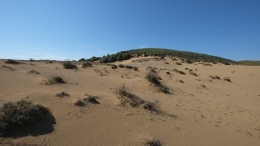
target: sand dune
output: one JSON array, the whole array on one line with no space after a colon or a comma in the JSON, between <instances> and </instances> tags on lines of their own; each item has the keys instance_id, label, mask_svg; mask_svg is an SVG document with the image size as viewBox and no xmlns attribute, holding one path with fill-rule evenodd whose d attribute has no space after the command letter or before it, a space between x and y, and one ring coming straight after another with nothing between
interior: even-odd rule
<instances>
[{"instance_id":1,"label":"sand dune","mask_svg":"<svg viewBox=\"0 0 260 146\"><path fill-rule=\"evenodd\" d=\"M37 62L13 65L0 62L0 105L9 101L17 101L23 99L44 105L50 109L53 117L49 117L41 123L19 129L4 137L0 138L0 145L6 146L13 145L40 145L53 146L76 145L101 146L105 145L122 146L143 146L147 139L152 138L158 139L170 146L177 145L210 146L229 146L233 145L240 146L260 146L260 92L259 88L260 74L260 66L225 65L215 64L212 66L205 66L199 63L177 65L176 62L168 58L165 60L157 60L153 58L146 57L144 58L135 58L122 62L115 62L116 66L120 64L135 66L139 68L138 72L132 69L122 68L113 69L109 66L102 64L97 64L93 67L81 68L80 64L77 69L64 69L61 63L55 62L51 63ZM158 114L145 110L142 106L138 107L124 106L121 105L116 92L117 88L122 84L126 85L131 93L146 101L154 102L159 101L160 110L164 112ZM159 92L157 88L145 79L146 73L148 73L147 66L155 67L158 75L162 78L161 83L169 88L170 94ZM79 107L74 105L76 100L86 98L85 94L97 96L98 104L87 103L84 107ZM66 84L62 84L46 85L45 83L48 77L54 75L62 76L66 80ZM71 96L62 98L54 96L58 93L64 91L68 92ZM186 73L185 75L177 73L173 69L181 70ZM191 75L186 68L190 69L199 76ZM221 80L209 78L210 75L215 76L219 76ZM229 77L232 82L223 81L224 77ZM39 72L39 74L33 73L27 73L32 70Z\"/></svg>"}]
</instances>

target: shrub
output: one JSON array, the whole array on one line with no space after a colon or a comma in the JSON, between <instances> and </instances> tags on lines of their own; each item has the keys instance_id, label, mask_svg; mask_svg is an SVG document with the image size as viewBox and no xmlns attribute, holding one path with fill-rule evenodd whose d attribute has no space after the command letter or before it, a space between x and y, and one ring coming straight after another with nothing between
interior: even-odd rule
<instances>
[{"instance_id":1,"label":"shrub","mask_svg":"<svg viewBox=\"0 0 260 146\"><path fill-rule=\"evenodd\" d=\"M185 68L185 70L188 70L188 68Z\"/></svg>"},{"instance_id":2,"label":"shrub","mask_svg":"<svg viewBox=\"0 0 260 146\"><path fill-rule=\"evenodd\" d=\"M173 71L177 72L177 73L185 75L185 72L175 69Z\"/></svg>"},{"instance_id":3,"label":"shrub","mask_svg":"<svg viewBox=\"0 0 260 146\"><path fill-rule=\"evenodd\" d=\"M39 104L34 105L33 103L28 101L22 100L21 100L14 103L12 102L4 103L0 110L0 136L3 136L8 133L22 126L29 125L37 122L43 120L43 116L49 113L49 110L45 107Z\"/></svg>"},{"instance_id":4,"label":"shrub","mask_svg":"<svg viewBox=\"0 0 260 146\"><path fill-rule=\"evenodd\" d=\"M191 71L190 72L191 75L198 76L195 72Z\"/></svg>"},{"instance_id":5,"label":"shrub","mask_svg":"<svg viewBox=\"0 0 260 146\"><path fill-rule=\"evenodd\" d=\"M132 69L133 67L128 65L124 66L128 69Z\"/></svg>"},{"instance_id":6,"label":"shrub","mask_svg":"<svg viewBox=\"0 0 260 146\"><path fill-rule=\"evenodd\" d=\"M149 146L161 146L165 144L159 140L155 139L151 139L149 140L145 143Z\"/></svg>"},{"instance_id":7,"label":"shrub","mask_svg":"<svg viewBox=\"0 0 260 146\"><path fill-rule=\"evenodd\" d=\"M78 67L70 62L65 62L64 64L63 62L63 67L66 69L76 69Z\"/></svg>"},{"instance_id":8,"label":"shrub","mask_svg":"<svg viewBox=\"0 0 260 146\"><path fill-rule=\"evenodd\" d=\"M79 106L84 106L85 104L83 101L79 100L77 100L74 104L74 105Z\"/></svg>"},{"instance_id":9,"label":"shrub","mask_svg":"<svg viewBox=\"0 0 260 146\"><path fill-rule=\"evenodd\" d=\"M168 72L167 70L166 74L170 74L169 70Z\"/></svg>"},{"instance_id":10,"label":"shrub","mask_svg":"<svg viewBox=\"0 0 260 146\"><path fill-rule=\"evenodd\" d=\"M215 76L215 78L220 80L221 78L219 76Z\"/></svg>"},{"instance_id":11,"label":"shrub","mask_svg":"<svg viewBox=\"0 0 260 146\"><path fill-rule=\"evenodd\" d=\"M122 68L126 67L122 64L117 65L121 68Z\"/></svg>"},{"instance_id":12,"label":"shrub","mask_svg":"<svg viewBox=\"0 0 260 146\"><path fill-rule=\"evenodd\" d=\"M148 73L145 78L149 80L148 81L156 85L161 85L160 81L158 80L156 76L152 73Z\"/></svg>"},{"instance_id":13,"label":"shrub","mask_svg":"<svg viewBox=\"0 0 260 146\"><path fill-rule=\"evenodd\" d=\"M69 93L65 92L59 92L61 93L57 93L56 96L57 97L61 97L61 98L65 96L69 97L70 96Z\"/></svg>"},{"instance_id":14,"label":"shrub","mask_svg":"<svg viewBox=\"0 0 260 146\"><path fill-rule=\"evenodd\" d=\"M122 84L117 90L117 93L122 97L123 96L127 96L128 94L128 88L124 85L126 84Z\"/></svg>"},{"instance_id":15,"label":"shrub","mask_svg":"<svg viewBox=\"0 0 260 146\"><path fill-rule=\"evenodd\" d=\"M10 59L9 59L4 62L7 64L22 64L20 62Z\"/></svg>"},{"instance_id":16,"label":"shrub","mask_svg":"<svg viewBox=\"0 0 260 146\"><path fill-rule=\"evenodd\" d=\"M93 67L93 65L89 62L85 62L82 64L82 68L91 67Z\"/></svg>"},{"instance_id":17,"label":"shrub","mask_svg":"<svg viewBox=\"0 0 260 146\"><path fill-rule=\"evenodd\" d=\"M180 80L179 81L179 82L184 83L184 81Z\"/></svg>"},{"instance_id":18,"label":"shrub","mask_svg":"<svg viewBox=\"0 0 260 146\"><path fill-rule=\"evenodd\" d=\"M96 100L97 96L90 95L89 94L87 98L84 98L84 102L85 101L92 103L98 104L99 102Z\"/></svg>"},{"instance_id":19,"label":"shrub","mask_svg":"<svg viewBox=\"0 0 260 146\"><path fill-rule=\"evenodd\" d=\"M26 73L30 74L41 74L37 71L35 70L31 70Z\"/></svg>"},{"instance_id":20,"label":"shrub","mask_svg":"<svg viewBox=\"0 0 260 146\"><path fill-rule=\"evenodd\" d=\"M66 83L63 79L62 77L58 76L52 76L48 78L48 80L47 84L62 84Z\"/></svg>"},{"instance_id":21,"label":"shrub","mask_svg":"<svg viewBox=\"0 0 260 146\"><path fill-rule=\"evenodd\" d=\"M117 69L117 66L116 65L112 65L111 69L112 68L113 69Z\"/></svg>"},{"instance_id":22,"label":"shrub","mask_svg":"<svg viewBox=\"0 0 260 146\"><path fill-rule=\"evenodd\" d=\"M210 78L215 79L215 77L211 75L208 77L212 77Z\"/></svg>"},{"instance_id":23,"label":"shrub","mask_svg":"<svg viewBox=\"0 0 260 146\"><path fill-rule=\"evenodd\" d=\"M229 77L225 77L223 80L230 82L231 82L230 78Z\"/></svg>"},{"instance_id":24,"label":"shrub","mask_svg":"<svg viewBox=\"0 0 260 146\"><path fill-rule=\"evenodd\" d=\"M133 67L135 71L138 71L138 67Z\"/></svg>"}]
</instances>

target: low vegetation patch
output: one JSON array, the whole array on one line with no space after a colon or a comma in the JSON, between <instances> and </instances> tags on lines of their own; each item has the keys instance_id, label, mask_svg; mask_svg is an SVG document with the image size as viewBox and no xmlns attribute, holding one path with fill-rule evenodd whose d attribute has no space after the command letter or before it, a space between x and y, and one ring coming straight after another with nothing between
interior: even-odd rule
<instances>
[{"instance_id":1,"label":"low vegetation patch","mask_svg":"<svg viewBox=\"0 0 260 146\"><path fill-rule=\"evenodd\" d=\"M184 83L184 81L180 80L179 81L179 82Z\"/></svg>"},{"instance_id":2,"label":"low vegetation patch","mask_svg":"<svg viewBox=\"0 0 260 146\"><path fill-rule=\"evenodd\" d=\"M7 64L21 64L21 63L15 60L9 59L4 62Z\"/></svg>"},{"instance_id":3,"label":"low vegetation patch","mask_svg":"<svg viewBox=\"0 0 260 146\"><path fill-rule=\"evenodd\" d=\"M165 144L161 141L156 139L149 139L146 143L146 145L151 146L161 146Z\"/></svg>"},{"instance_id":4,"label":"low vegetation patch","mask_svg":"<svg viewBox=\"0 0 260 146\"><path fill-rule=\"evenodd\" d=\"M212 66L212 65L208 63L204 63L204 66Z\"/></svg>"},{"instance_id":5,"label":"low vegetation patch","mask_svg":"<svg viewBox=\"0 0 260 146\"><path fill-rule=\"evenodd\" d=\"M192 71L189 72L191 75L198 76L195 72Z\"/></svg>"},{"instance_id":6,"label":"low vegetation patch","mask_svg":"<svg viewBox=\"0 0 260 146\"><path fill-rule=\"evenodd\" d=\"M172 70L176 72L177 72L177 73L185 75L185 72L175 69Z\"/></svg>"},{"instance_id":7,"label":"low vegetation patch","mask_svg":"<svg viewBox=\"0 0 260 146\"><path fill-rule=\"evenodd\" d=\"M84 101L96 104L99 104L99 101L98 103L97 98L99 97L91 95L86 95L89 97L85 98L84 97Z\"/></svg>"},{"instance_id":8,"label":"low vegetation patch","mask_svg":"<svg viewBox=\"0 0 260 146\"><path fill-rule=\"evenodd\" d=\"M4 136L14 130L23 126L30 125L37 122L42 121L45 115L51 112L45 107L39 104L32 104L32 102L21 100L21 101L14 102L16 103L10 102L4 103L0 110L0 136Z\"/></svg>"},{"instance_id":9,"label":"low vegetation patch","mask_svg":"<svg viewBox=\"0 0 260 146\"><path fill-rule=\"evenodd\" d=\"M125 67L123 64L119 64L118 67L122 68L126 68Z\"/></svg>"},{"instance_id":10,"label":"low vegetation patch","mask_svg":"<svg viewBox=\"0 0 260 146\"><path fill-rule=\"evenodd\" d=\"M122 106L130 105L132 107L137 107L141 105L142 103L143 105L145 101L140 98L137 96L129 92L131 91L126 86L125 84L121 84L123 85L119 86L117 90L116 91L116 92L119 96L118 97Z\"/></svg>"},{"instance_id":11,"label":"low vegetation patch","mask_svg":"<svg viewBox=\"0 0 260 146\"><path fill-rule=\"evenodd\" d=\"M39 74L41 73L35 70L31 70L26 73L31 74Z\"/></svg>"},{"instance_id":12,"label":"low vegetation patch","mask_svg":"<svg viewBox=\"0 0 260 146\"><path fill-rule=\"evenodd\" d=\"M215 76L209 75L209 77L213 79L217 79L219 80L222 79L218 76Z\"/></svg>"},{"instance_id":13,"label":"low vegetation patch","mask_svg":"<svg viewBox=\"0 0 260 146\"><path fill-rule=\"evenodd\" d=\"M85 62L82 64L82 68L93 67L93 65L89 62Z\"/></svg>"},{"instance_id":14,"label":"low vegetation patch","mask_svg":"<svg viewBox=\"0 0 260 146\"><path fill-rule=\"evenodd\" d=\"M159 91L161 91L165 93L169 93L169 88L161 84L161 83L158 79L158 75L154 73L151 72L147 74L145 78L150 82L156 86L158 87Z\"/></svg>"},{"instance_id":15,"label":"low vegetation patch","mask_svg":"<svg viewBox=\"0 0 260 146\"><path fill-rule=\"evenodd\" d=\"M69 97L71 95L67 92L66 91L62 92L58 93L57 92L56 97L62 97L60 98L65 97Z\"/></svg>"},{"instance_id":16,"label":"low vegetation patch","mask_svg":"<svg viewBox=\"0 0 260 146\"><path fill-rule=\"evenodd\" d=\"M136 71L138 71L139 68L138 67L134 67L132 68Z\"/></svg>"},{"instance_id":17,"label":"low vegetation patch","mask_svg":"<svg viewBox=\"0 0 260 146\"><path fill-rule=\"evenodd\" d=\"M73 64L70 62L65 62L64 64L63 62L63 67L66 69L77 69L77 66Z\"/></svg>"},{"instance_id":18,"label":"low vegetation patch","mask_svg":"<svg viewBox=\"0 0 260 146\"><path fill-rule=\"evenodd\" d=\"M62 77L58 76L53 75L55 76L50 76L48 79L46 84L50 84L48 85L55 84L65 84L66 83L64 79Z\"/></svg>"},{"instance_id":19,"label":"low vegetation patch","mask_svg":"<svg viewBox=\"0 0 260 146\"><path fill-rule=\"evenodd\" d=\"M132 69L133 67L128 65L124 66L128 69Z\"/></svg>"},{"instance_id":20,"label":"low vegetation patch","mask_svg":"<svg viewBox=\"0 0 260 146\"><path fill-rule=\"evenodd\" d=\"M230 82L231 82L231 79L229 77L225 77L223 80Z\"/></svg>"},{"instance_id":21,"label":"low vegetation patch","mask_svg":"<svg viewBox=\"0 0 260 146\"><path fill-rule=\"evenodd\" d=\"M116 65L112 65L111 69L112 68L113 69L117 69L117 66Z\"/></svg>"},{"instance_id":22,"label":"low vegetation patch","mask_svg":"<svg viewBox=\"0 0 260 146\"><path fill-rule=\"evenodd\" d=\"M74 104L75 106L79 106L83 107L85 104L83 101L79 100L77 100Z\"/></svg>"},{"instance_id":23,"label":"low vegetation patch","mask_svg":"<svg viewBox=\"0 0 260 146\"><path fill-rule=\"evenodd\" d=\"M10 71L14 71L15 69L12 68L12 67L4 65L3 64L0 68L1 69L5 69Z\"/></svg>"}]
</instances>

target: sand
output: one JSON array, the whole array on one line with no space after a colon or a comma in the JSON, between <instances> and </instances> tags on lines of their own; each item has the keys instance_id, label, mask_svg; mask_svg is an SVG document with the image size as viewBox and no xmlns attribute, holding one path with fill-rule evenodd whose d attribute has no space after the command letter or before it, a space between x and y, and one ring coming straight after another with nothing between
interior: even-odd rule
<instances>
[{"instance_id":1,"label":"sand","mask_svg":"<svg viewBox=\"0 0 260 146\"><path fill-rule=\"evenodd\" d=\"M135 71L132 69L121 68L113 69L109 66L96 64L94 67L82 68L79 64L77 69L64 69L61 63L57 62L50 63L38 62L27 62L18 65L6 64L2 61L0 63L0 105L9 101L14 102L23 99L31 101L34 103L41 104L49 108L53 117L48 117L43 121L30 126L18 129L5 137L0 138L0 146L16 145L71 146L75 145L82 146L143 146L147 139L152 138L160 140L169 146L221 146L229 146L233 145L238 146L260 146L260 82L260 66L227 65L213 64L213 66L205 66L199 63L176 65L176 61L173 61L168 58L165 60L158 60L148 57L146 58L134 58L130 60L122 62L117 62L114 64L119 64L130 65L138 67L140 71ZM163 112L158 114L146 110L141 107L121 106L116 92L117 88L122 84L126 85L131 93L146 101L154 102L159 100L158 104ZM155 86L151 85L145 78L147 71L147 66L156 67L158 75L162 78L161 83L170 88L170 94L159 92ZM79 107L74 105L75 101L85 98L87 94L97 96L98 104L87 103L84 107ZM67 84L45 85L47 78L53 75L59 75L66 79ZM58 93L63 91L69 92L70 96L61 98L54 96ZM171 71L175 68L185 72L187 75L184 75ZM192 69L199 77L191 75L185 68ZM212 79L208 75L219 76L222 80ZM41 74L27 74L31 70L36 70ZM230 77L231 83L223 80L224 77ZM1 67L3 64L13 69ZM168 70L171 74L165 74Z\"/></svg>"}]
</instances>

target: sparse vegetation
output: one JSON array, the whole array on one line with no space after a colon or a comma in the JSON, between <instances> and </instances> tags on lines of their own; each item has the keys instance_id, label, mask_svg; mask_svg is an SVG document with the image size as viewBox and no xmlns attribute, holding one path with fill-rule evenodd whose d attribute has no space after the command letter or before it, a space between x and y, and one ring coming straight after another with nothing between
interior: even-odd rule
<instances>
[{"instance_id":1,"label":"sparse vegetation","mask_svg":"<svg viewBox=\"0 0 260 146\"><path fill-rule=\"evenodd\" d=\"M21 64L21 63L15 60L9 59L4 62L7 64Z\"/></svg>"},{"instance_id":2,"label":"sparse vegetation","mask_svg":"<svg viewBox=\"0 0 260 146\"><path fill-rule=\"evenodd\" d=\"M28 101L22 100L16 102L15 103L11 102L4 103L0 110L0 136L4 136L14 130L23 126L30 125L34 123L38 122L42 120L46 114L50 113L48 109L45 107L39 104L31 104L33 103Z\"/></svg>"},{"instance_id":3,"label":"sparse vegetation","mask_svg":"<svg viewBox=\"0 0 260 146\"><path fill-rule=\"evenodd\" d=\"M48 82L45 84L50 84L48 85L55 84L62 84L66 83L62 77L58 76L53 75L55 76L51 76L48 78Z\"/></svg>"},{"instance_id":4,"label":"sparse vegetation","mask_svg":"<svg viewBox=\"0 0 260 146\"><path fill-rule=\"evenodd\" d=\"M215 76L215 78L220 80L221 78L219 76Z\"/></svg>"},{"instance_id":5,"label":"sparse vegetation","mask_svg":"<svg viewBox=\"0 0 260 146\"><path fill-rule=\"evenodd\" d=\"M99 102L97 100L97 96L90 95L89 94L87 98L83 98L85 99L83 100L91 103L98 104Z\"/></svg>"},{"instance_id":6,"label":"sparse vegetation","mask_svg":"<svg viewBox=\"0 0 260 146\"><path fill-rule=\"evenodd\" d=\"M176 72L177 72L177 73L185 75L185 72L175 69L172 70Z\"/></svg>"},{"instance_id":7,"label":"sparse vegetation","mask_svg":"<svg viewBox=\"0 0 260 146\"><path fill-rule=\"evenodd\" d=\"M225 77L223 80L230 82L231 82L231 79L229 77Z\"/></svg>"},{"instance_id":8,"label":"sparse vegetation","mask_svg":"<svg viewBox=\"0 0 260 146\"><path fill-rule=\"evenodd\" d=\"M195 72L192 71L189 72L191 75L198 76Z\"/></svg>"},{"instance_id":9,"label":"sparse vegetation","mask_svg":"<svg viewBox=\"0 0 260 146\"><path fill-rule=\"evenodd\" d=\"M116 92L119 96L118 97L121 103L121 105L126 106L126 105L130 105L132 107L136 107L142 104L144 104L144 100L143 100L137 96L131 93L130 92L128 88L128 87L125 86L125 84L121 84L123 85L119 86L117 90L116 91Z\"/></svg>"},{"instance_id":10,"label":"sparse vegetation","mask_svg":"<svg viewBox=\"0 0 260 146\"><path fill-rule=\"evenodd\" d=\"M159 78L157 74L151 72L147 74L145 78L150 82L158 87L159 90L165 93L169 93L169 88L161 84L161 82L157 79Z\"/></svg>"},{"instance_id":11,"label":"sparse vegetation","mask_svg":"<svg viewBox=\"0 0 260 146\"><path fill-rule=\"evenodd\" d=\"M14 71L15 69L12 68L12 67L4 65L3 64L0 68L1 69L6 69L10 71Z\"/></svg>"},{"instance_id":12,"label":"sparse vegetation","mask_svg":"<svg viewBox=\"0 0 260 146\"><path fill-rule=\"evenodd\" d=\"M117 69L117 66L116 65L112 65L111 69L112 68L113 69Z\"/></svg>"},{"instance_id":13,"label":"sparse vegetation","mask_svg":"<svg viewBox=\"0 0 260 146\"><path fill-rule=\"evenodd\" d=\"M212 65L208 63L204 63L204 66L212 66Z\"/></svg>"},{"instance_id":14,"label":"sparse vegetation","mask_svg":"<svg viewBox=\"0 0 260 146\"><path fill-rule=\"evenodd\" d=\"M118 67L122 68L126 67L122 64L119 64Z\"/></svg>"},{"instance_id":15,"label":"sparse vegetation","mask_svg":"<svg viewBox=\"0 0 260 146\"><path fill-rule=\"evenodd\" d=\"M138 67L133 67L135 71L138 71Z\"/></svg>"},{"instance_id":16,"label":"sparse vegetation","mask_svg":"<svg viewBox=\"0 0 260 146\"><path fill-rule=\"evenodd\" d=\"M161 146L165 144L159 140L155 139L149 139L146 143L146 145L151 146Z\"/></svg>"},{"instance_id":17,"label":"sparse vegetation","mask_svg":"<svg viewBox=\"0 0 260 146\"><path fill-rule=\"evenodd\" d=\"M31 70L26 73L31 74L39 74L41 73L35 70Z\"/></svg>"},{"instance_id":18,"label":"sparse vegetation","mask_svg":"<svg viewBox=\"0 0 260 146\"><path fill-rule=\"evenodd\" d=\"M124 66L128 69L132 69L133 67L128 65Z\"/></svg>"},{"instance_id":19,"label":"sparse vegetation","mask_svg":"<svg viewBox=\"0 0 260 146\"><path fill-rule=\"evenodd\" d=\"M93 67L93 65L89 62L85 62L82 64L82 68Z\"/></svg>"},{"instance_id":20,"label":"sparse vegetation","mask_svg":"<svg viewBox=\"0 0 260 146\"><path fill-rule=\"evenodd\" d=\"M86 104L84 102L78 99L74 104L74 105L79 106L84 106Z\"/></svg>"},{"instance_id":21,"label":"sparse vegetation","mask_svg":"<svg viewBox=\"0 0 260 146\"><path fill-rule=\"evenodd\" d=\"M58 93L57 92L56 97L61 97L61 98L66 96L69 97L71 95L67 92L66 91L62 92Z\"/></svg>"},{"instance_id":22,"label":"sparse vegetation","mask_svg":"<svg viewBox=\"0 0 260 146\"><path fill-rule=\"evenodd\" d=\"M184 83L184 81L180 80L179 81L179 82Z\"/></svg>"},{"instance_id":23,"label":"sparse vegetation","mask_svg":"<svg viewBox=\"0 0 260 146\"><path fill-rule=\"evenodd\" d=\"M77 66L73 64L70 62L65 62L64 64L63 62L63 67L66 69L77 69Z\"/></svg>"}]
</instances>

